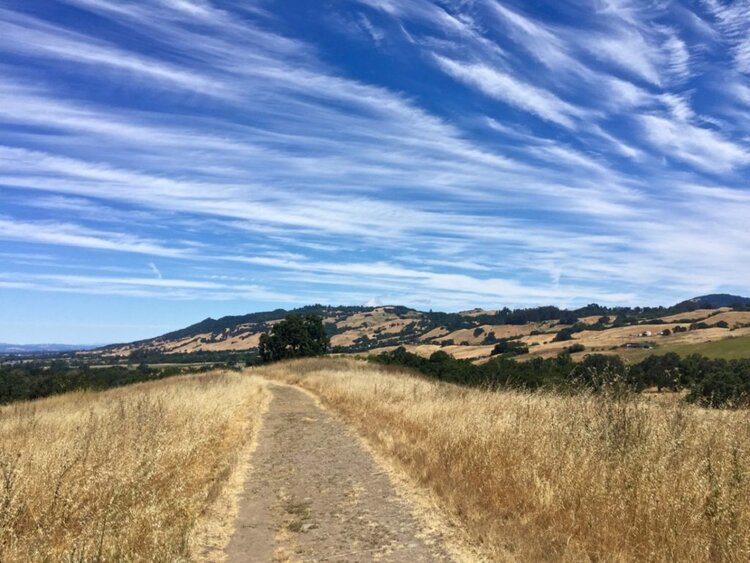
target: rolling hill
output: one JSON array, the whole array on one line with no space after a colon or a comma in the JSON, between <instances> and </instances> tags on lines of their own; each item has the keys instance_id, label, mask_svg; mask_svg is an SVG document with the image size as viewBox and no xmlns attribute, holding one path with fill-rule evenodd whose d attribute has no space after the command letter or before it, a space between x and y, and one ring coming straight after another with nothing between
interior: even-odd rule
<instances>
[{"instance_id":1,"label":"rolling hill","mask_svg":"<svg viewBox=\"0 0 750 563\"><path fill-rule=\"evenodd\" d=\"M536 357L551 357L572 346L577 354L592 352L615 353L626 356L643 353L647 348L689 350L691 346L750 334L750 299L734 295L714 294L694 298L670 307L606 307L593 304L573 310L560 309L552 306L512 310L506 308L494 310L475 309L458 313L426 312L400 306L382 306L378 307L313 305L291 310L284 309L204 320L190 326L151 339L107 346L88 353L108 357L191 354L201 352L256 351L261 335L289 314L314 314L322 317L331 341L332 351L336 353L367 353L403 346L416 353L426 356L441 349L456 357L481 361L491 356L498 342L515 341L529 350L517 356L521 360Z\"/></svg>"},{"instance_id":2,"label":"rolling hill","mask_svg":"<svg viewBox=\"0 0 750 563\"><path fill-rule=\"evenodd\" d=\"M678 312L687 312L699 309L716 309L724 307L737 308L746 308L750 307L750 298L727 294L711 294L690 299L677 304L671 308Z\"/></svg>"}]
</instances>

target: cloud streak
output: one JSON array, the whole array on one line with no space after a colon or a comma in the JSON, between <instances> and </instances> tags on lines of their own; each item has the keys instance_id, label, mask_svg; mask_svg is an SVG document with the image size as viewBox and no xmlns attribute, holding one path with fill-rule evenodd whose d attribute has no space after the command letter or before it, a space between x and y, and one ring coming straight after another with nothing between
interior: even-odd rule
<instances>
[{"instance_id":1,"label":"cloud streak","mask_svg":"<svg viewBox=\"0 0 750 563\"><path fill-rule=\"evenodd\" d=\"M501 100L516 108L533 113L543 119L548 120L568 128L575 128L574 118L582 116L584 112L547 91L538 88L527 83L522 82L510 75L482 64L474 64L462 63L442 57L436 57L437 63L444 71L458 80L476 88L488 96Z\"/></svg>"},{"instance_id":2,"label":"cloud streak","mask_svg":"<svg viewBox=\"0 0 750 563\"><path fill-rule=\"evenodd\" d=\"M175 258L189 257L193 254L189 249L173 248L162 245L156 242L127 234L99 231L67 223L39 222L22 222L0 218L0 239L4 240L30 244L68 246L96 250L142 254Z\"/></svg>"},{"instance_id":3,"label":"cloud streak","mask_svg":"<svg viewBox=\"0 0 750 563\"><path fill-rule=\"evenodd\" d=\"M750 275L743 216L750 214L746 180L750 165L750 88L744 68L741 12L717 0L688 8L667 3L560 3L543 12L528 4L493 1L437 3L426 0L336 2L316 10L291 2L249 7L236 2L53 0L53 9L0 2L0 251L13 255L47 254L52 260L16 259L6 264L2 291L116 295L128 299L180 299L193 306L237 299L239 308L307 302L365 302L371 298L439 308L603 301L656 304L690 296L695 287L742 292ZM342 22L358 22L355 35Z\"/></svg>"}]
</instances>

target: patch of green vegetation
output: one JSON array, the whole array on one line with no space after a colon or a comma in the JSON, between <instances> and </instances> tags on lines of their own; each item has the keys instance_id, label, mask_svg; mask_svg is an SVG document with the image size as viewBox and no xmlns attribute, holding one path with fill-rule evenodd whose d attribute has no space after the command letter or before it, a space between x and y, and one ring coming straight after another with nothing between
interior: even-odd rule
<instances>
[{"instance_id":1,"label":"patch of green vegetation","mask_svg":"<svg viewBox=\"0 0 750 563\"><path fill-rule=\"evenodd\" d=\"M160 379L183 374L206 372L216 366L208 365L196 368L177 366L156 369L144 363L137 366L121 365L107 367L101 366L90 366L84 363L60 359L56 359L49 362L40 361L24 363L0 365L0 405L17 401L32 400L72 391L87 390L99 391L132 384Z\"/></svg>"},{"instance_id":2,"label":"patch of green vegetation","mask_svg":"<svg viewBox=\"0 0 750 563\"><path fill-rule=\"evenodd\" d=\"M264 362L270 362L295 358L320 356L325 354L330 342L325 330L322 317L315 315L304 315L290 314L282 321L274 325L269 333L263 333L260 338L259 353Z\"/></svg>"},{"instance_id":3,"label":"patch of green vegetation","mask_svg":"<svg viewBox=\"0 0 750 563\"><path fill-rule=\"evenodd\" d=\"M495 346L491 353L492 356L503 355L506 357L518 356L519 355L528 354L529 348L523 343L516 340L507 339L503 339Z\"/></svg>"},{"instance_id":4,"label":"patch of green vegetation","mask_svg":"<svg viewBox=\"0 0 750 563\"><path fill-rule=\"evenodd\" d=\"M653 354L664 354L672 352L676 353L683 357L695 354L715 359L737 359L750 358L750 336L742 336L740 337L731 337L716 341L691 344L678 344L661 346L650 353L643 354L644 357Z\"/></svg>"}]
</instances>

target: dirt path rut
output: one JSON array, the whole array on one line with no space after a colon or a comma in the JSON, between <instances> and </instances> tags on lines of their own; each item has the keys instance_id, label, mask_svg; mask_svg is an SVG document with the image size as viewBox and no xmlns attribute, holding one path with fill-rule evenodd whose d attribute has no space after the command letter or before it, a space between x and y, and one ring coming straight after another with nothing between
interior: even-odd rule
<instances>
[{"instance_id":1,"label":"dirt path rut","mask_svg":"<svg viewBox=\"0 0 750 563\"><path fill-rule=\"evenodd\" d=\"M258 445L253 458L253 466L241 503L236 530L227 549L229 563L264 562L374 561L411 563L452 561L437 535L423 530L406 502L398 497L388 477L349 429L318 406L310 396L292 387L272 385L273 398L258 439Z\"/></svg>"}]
</instances>

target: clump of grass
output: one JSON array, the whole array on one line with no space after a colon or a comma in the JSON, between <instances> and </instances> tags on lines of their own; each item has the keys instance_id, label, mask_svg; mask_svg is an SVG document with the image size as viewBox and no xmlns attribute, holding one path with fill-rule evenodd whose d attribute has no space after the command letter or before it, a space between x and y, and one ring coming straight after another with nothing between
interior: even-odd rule
<instances>
[{"instance_id":1,"label":"clump of grass","mask_svg":"<svg viewBox=\"0 0 750 563\"><path fill-rule=\"evenodd\" d=\"M350 361L307 361L266 368L266 375L306 387L353 424L372 444L438 497L446 510L461 522L472 542L485 548L494 558L530 561L750 561L750 418L747 411L710 411L677 403L660 405L636 397L618 394L561 396L549 393L491 392L437 383L417 376Z\"/></svg>"},{"instance_id":2,"label":"clump of grass","mask_svg":"<svg viewBox=\"0 0 750 563\"><path fill-rule=\"evenodd\" d=\"M265 391L257 378L232 373L210 373L206 375L181 377L98 393L74 393L40 401L16 404L0 409L0 561L178 561L190 559L190 535L197 520L214 499L231 472L238 448L251 436Z\"/></svg>"}]
</instances>

